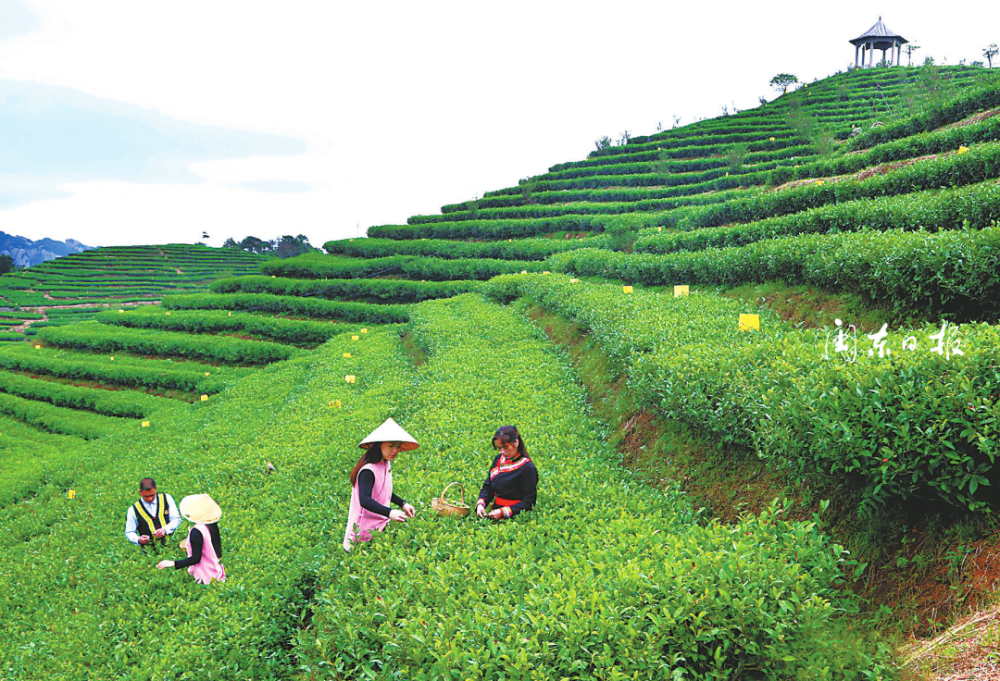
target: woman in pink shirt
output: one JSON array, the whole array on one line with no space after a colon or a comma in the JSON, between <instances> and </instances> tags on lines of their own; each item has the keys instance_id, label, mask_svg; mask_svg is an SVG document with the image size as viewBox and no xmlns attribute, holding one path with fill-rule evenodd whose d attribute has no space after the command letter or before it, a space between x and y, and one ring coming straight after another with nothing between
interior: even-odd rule
<instances>
[{"instance_id":1,"label":"woman in pink shirt","mask_svg":"<svg viewBox=\"0 0 1000 681\"><path fill-rule=\"evenodd\" d=\"M217 503L207 494L198 494L184 497L179 504L180 514L193 524L186 540L181 542L180 547L185 549L188 557L179 561L163 560L156 565L160 569L172 567L176 569L187 568L189 573L201 584L209 584L212 580L225 581L226 577L224 566L220 562L222 553L221 538L218 526L218 522L221 517L221 510Z\"/></svg>"},{"instance_id":2,"label":"woman in pink shirt","mask_svg":"<svg viewBox=\"0 0 1000 681\"><path fill-rule=\"evenodd\" d=\"M345 551L349 551L355 541L369 541L373 530L383 530L390 520L404 522L415 515L415 508L393 492L393 483L391 462L402 451L412 451L420 446L414 439L390 417L359 444L360 448L366 450L351 472L350 477L352 491L343 545ZM399 506L402 510L388 508L390 503Z\"/></svg>"}]
</instances>

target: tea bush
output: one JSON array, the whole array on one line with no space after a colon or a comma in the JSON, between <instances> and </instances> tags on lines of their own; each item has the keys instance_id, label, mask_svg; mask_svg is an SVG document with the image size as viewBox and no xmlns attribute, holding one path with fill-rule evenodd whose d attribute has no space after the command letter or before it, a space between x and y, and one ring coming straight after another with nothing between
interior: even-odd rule
<instances>
[{"instance_id":1,"label":"tea bush","mask_svg":"<svg viewBox=\"0 0 1000 681\"><path fill-rule=\"evenodd\" d=\"M100 313L94 318L102 324L128 327L211 334L228 333L248 334L276 342L297 345L318 345L347 330L345 325L332 322L313 322L242 313L232 314L226 311L206 310L172 310L166 313L157 307L132 311L125 314L109 311Z\"/></svg>"},{"instance_id":2,"label":"tea bush","mask_svg":"<svg viewBox=\"0 0 1000 681\"><path fill-rule=\"evenodd\" d=\"M1000 143L988 143L973 147L966 153L955 153L920 162L863 180L851 179L814 183L756 195L747 199L735 200L691 210L678 225L682 230L719 226L733 222L749 222L814 208L827 204L865 198L903 194L922 189L967 185L997 178L1000 174Z\"/></svg>"},{"instance_id":3,"label":"tea bush","mask_svg":"<svg viewBox=\"0 0 1000 681\"><path fill-rule=\"evenodd\" d=\"M370 331L358 342L343 334L314 352L258 371L212 400L158 416L147 429L134 425L81 448L66 466L77 497L69 501L65 490L44 486L31 500L1 509L0 609L5 623L0 638L4 678L104 678L127 679L197 678L256 679L295 678L297 662L293 644L297 632L309 626L307 607L315 589L315 570L331 555L340 555L349 485L345 476L358 456L357 441L403 403L413 378L394 333ZM208 492L222 506L223 559L228 581L200 587L185 571L155 570L157 560L184 556L174 544L191 526L185 522L169 547L145 554L123 538L125 510L135 501L137 480L150 475L179 501L185 494ZM344 383L345 369L358 376L356 384ZM402 474L398 486L403 495L411 493ZM273 461L278 473L267 474L266 461ZM343 409L330 408L331 400L342 400ZM341 357L350 348L352 359Z\"/></svg>"},{"instance_id":4,"label":"tea bush","mask_svg":"<svg viewBox=\"0 0 1000 681\"><path fill-rule=\"evenodd\" d=\"M165 297L162 301L163 308L176 309L237 310L275 314L284 314L345 322L396 323L407 321L408 317L407 307L402 305L380 305L364 303L331 301L314 298L247 293L243 294L197 294Z\"/></svg>"},{"instance_id":5,"label":"tea bush","mask_svg":"<svg viewBox=\"0 0 1000 681\"><path fill-rule=\"evenodd\" d=\"M468 295L416 306L409 328L411 336L430 354L406 413L405 426L421 440L421 448L400 461L396 480L409 497L427 499L451 480L460 480L474 496L493 457L489 437L498 425L516 422L541 473L537 509L504 523L433 517L420 506L417 517L328 562L320 569L312 628L300 634L297 648L305 672L320 678L445 679L460 669L462 678L735 678L751 669L765 678L859 678L877 666L837 613L846 604L835 587L844 550L828 543L815 524L786 522L779 506L730 526L702 522L680 493L653 490L614 464L615 454L601 439L598 425L583 414L585 399L537 329L515 314Z\"/></svg>"},{"instance_id":6,"label":"tea bush","mask_svg":"<svg viewBox=\"0 0 1000 681\"><path fill-rule=\"evenodd\" d=\"M684 298L642 291L623 296L621 286L569 283L563 276L505 276L489 282L483 292L505 302L526 294L546 308L586 327L600 343L603 350L623 367L633 390L669 418L683 421L724 441L749 447L776 468L787 468L801 475L838 475L865 492L862 510L869 512L887 499L932 495L948 503L976 510L988 507L988 488L997 476L996 415L1000 411L997 326L967 325L954 328L963 354L948 357L932 352L935 327L888 334L885 341L892 354L882 357L864 355L874 344L862 337L858 361L847 362L834 350L835 342L818 330L799 330L764 309L760 333L738 332L737 314L748 311L745 304L706 293ZM926 345L918 351L903 350L903 342L910 336Z\"/></svg>"},{"instance_id":7,"label":"tea bush","mask_svg":"<svg viewBox=\"0 0 1000 681\"><path fill-rule=\"evenodd\" d=\"M15 374L5 373L0 375L0 392L33 400L45 402L58 406L89 411L109 416L117 416L127 418L141 418L158 410L175 406L167 400L138 393L111 391L66 385Z\"/></svg>"},{"instance_id":8,"label":"tea bush","mask_svg":"<svg viewBox=\"0 0 1000 681\"><path fill-rule=\"evenodd\" d=\"M284 360L294 356L296 350L283 345L262 341L252 341L226 337L193 336L189 334L101 325L89 322L79 324L44 328L37 335L43 342L60 347L79 349L92 352L113 353L117 351L164 357L176 357L219 361L245 365L264 364Z\"/></svg>"},{"instance_id":9,"label":"tea bush","mask_svg":"<svg viewBox=\"0 0 1000 681\"><path fill-rule=\"evenodd\" d=\"M857 200L828 205L784 216L766 219L741 225L666 233L648 233L640 236L635 245L635 252L662 253L684 250L699 250L710 247L740 246L771 238L801 234L856 231L865 228L877 230L923 230L933 231L960 228L964 225L976 228L986 227L1000 219L1000 185L995 179L990 181L953 189L924 191L899 196Z\"/></svg>"},{"instance_id":10,"label":"tea bush","mask_svg":"<svg viewBox=\"0 0 1000 681\"><path fill-rule=\"evenodd\" d=\"M477 281L424 282L393 279L338 279L304 280L255 276L246 276L219 280L211 285L212 290L221 293L264 293L275 295L324 298L329 299L364 297L377 299L381 302L393 301L407 303L418 302L423 300L453 296L474 290L480 285Z\"/></svg>"},{"instance_id":11,"label":"tea bush","mask_svg":"<svg viewBox=\"0 0 1000 681\"><path fill-rule=\"evenodd\" d=\"M14 418L21 422L36 426L50 432L76 436L88 440L102 437L124 423L123 419L83 412L21 397L0 391L0 413Z\"/></svg>"},{"instance_id":12,"label":"tea bush","mask_svg":"<svg viewBox=\"0 0 1000 681\"><path fill-rule=\"evenodd\" d=\"M552 256L546 262L552 271L615 278L629 282L657 286L690 283L736 286L751 282L783 280L793 284L808 284L830 291L850 291L887 304L897 311L919 310L925 313L948 315L952 320L993 319L1000 310L1000 278L997 274L1000 254L1000 227L996 223L980 231L962 230L937 233L863 230L855 233L808 235L770 239L740 247L663 254L633 254L587 249Z\"/></svg>"},{"instance_id":13,"label":"tea bush","mask_svg":"<svg viewBox=\"0 0 1000 681\"><path fill-rule=\"evenodd\" d=\"M388 239L370 238L355 240L326 241L323 248L329 252L352 257L367 258L387 257L395 255L402 255L447 258L485 258L505 260L543 260L554 253L585 247L601 247L602 237L592 237L582 241L574 239L566 240L531 238L514 241L470 242L459 242L442 239L401 241Z\"/></svg>"},{"instance_id":14,"label":"tea bush","mask_svg":"<svg viewBox=\"0 0 1000 681\"><path fill-rule=\"evenodd\" d=\"M245 375L245 370L235 367L220 368L207 364L130 357L126 355L116 355L114 362L105 357L96 358L88 355L45 348L38 350L26 345L0 349L0 367L62 378L85 380L137 388L161 389L213 394L219 392L228 381Z\"/></svg>"}]
</instances>

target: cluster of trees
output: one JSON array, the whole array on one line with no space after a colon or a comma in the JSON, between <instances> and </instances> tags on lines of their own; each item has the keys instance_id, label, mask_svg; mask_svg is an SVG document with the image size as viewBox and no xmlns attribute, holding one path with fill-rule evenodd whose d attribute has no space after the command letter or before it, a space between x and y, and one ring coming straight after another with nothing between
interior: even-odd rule
<instances>
[{"instance_id":1,"label":"cluster of trees","mask_svg":"<svg viewBox=\"0 0 1000 681\"><path fill-rule=\"evenodd\" d=\"M0 256L0 274L5 274L13 271L15 267L11 255L4 254Z\"/></svg>"},{"instance_id":2,"label":"cluster of trees","mask_svg":"<svg viewBox=\"0 0 1000 681\"><path fill-rule=\"evenodd\" d=\"M229 238L224 242L223 247L237 249L253 253L274 255L279 258L288 258L312 252L320 252L317 248L310 245L307 237L301 234L294 237L286 234L280 238L266 241L250 235L237 243L233 238Z\"/></svg>"}]
</instances>

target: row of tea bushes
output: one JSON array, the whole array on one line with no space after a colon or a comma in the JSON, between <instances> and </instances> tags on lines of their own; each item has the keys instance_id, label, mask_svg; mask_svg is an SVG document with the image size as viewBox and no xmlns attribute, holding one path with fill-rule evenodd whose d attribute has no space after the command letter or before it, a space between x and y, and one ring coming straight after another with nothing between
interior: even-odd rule
<instances>
[{"instance_id":1,"label":"row of tea bushes","mask_svg":"<svg viewBox=\"0 0 1000 681\"><path fill-rule=\"evenodd\" d=\"M184 333L115 327L88 322L80 324L45 328L39 331L38 337L42 342L59 347L111 354L118 351L160 357L173 357L248 365L264 364L290 359L298 351L287 346L264 341L254 341L235 338L214 336L194 336Z\"/></svg>"},{"instance_id":2,"label":"row of tea bushes","mask_svg":"<svg viewBox=\"0 0 1000 681\"><path fill-rule=\"evenodd\" d=\"M570 215L527 219L469 219L462 221L419 224L371 226L367 231L368 237L378 239L403 240L432 239L506 239L532 237L563 231L590 231L590 217ZM307 276L289 273L282 273L286 276ZM283 272L271 272L279 275Z\"/></svg>"},{"instance_id":3,"label":"row of tea bushes","mask_svg":"<svg viewBox=\"0 0 1000 681\"><path fill-rule=\"evenodd\" d=\"M375 258L369 260L322 255L311 253L291 258L274 260L265 263L260 267L263 273L269 275L296 278L335 278L340 279L369 277L392 272L399 269L408 259L404 257Z\"/></svg>"},{"instance_id":4,"label":"row of tea bushes","mask_svg":"<svg viewBox=\"0 0 1000 681\"><path fill-rule=\"evenodd\" d=\"M135 680L155 678L290 679L298 675L298 661L293 648L295 635L309 628L308 603L314 592L316 568L340 554L349 488L346 476L358 455L357 442L404 402L414 376L393 333L369 332L360 342L342 335L316 351L261 370L228 388L218 399L155 418L150 426L107 437L84 449L73 483L76 499L56 490L10 509L0 509L0 548L5 558L0 564L0 656L7 679L91 678ZM168 548L144 554L122 537L125 511L136 499L136 482L149 475L178 500L188 494L208 492L223 508L221 527L227 582L201 587L184 571L155 569L158 560L183 557L176 544L191 527L186 521ZM345 364L358 376L355 384L344 383ZM278 473L267 474L266 461L274 462ZM342 359L345 350L353 350L354 360ZM329 405L334 399L343 403L341 410Z\"/></svg>"},{"instance_id":5,"label":"row of tea bushes","mask_svg":"<svg viewBox=\"0 0 1000 681\"><path fill-rule=\"evenodd\" d=\"M234 314L221 310L186 310L166 311L153 307L122 314L110 311L100 313L96 318L102 324L136 328L155 329L200 334L242 334L277 342L301 346L313 346L321 344L346 330L345 325L329 322L317 322L294 320L239 312Z\"/></svg>"},{"instance_id":6,"label":"row of tea bushes","mask_svg":"<svg viewBox=\"0 0 1000 681\"><path fill-rule=\"evenodd\" d=\"M264 276L246 276L218 280L211 285L211 289L218 293L264 293L274 295L336 299L364 297L384 302L412 303L430 299L449 297L476 290L480 284L476 281L425 282L394 279L308 279L276 278Z\"/></svg>"},{"instance_id":7,"label":"row of tea bushes","mask_svg":"<svg viewBox=\"0 0 1000 681\"><path fill-rule=\"evenodd\" d=\"M539 272L549 268L543 261L513 261L490 259L449 259L429 258L416 258L404 265L403 270L406 275L412 278L426 279L439 282L453 280L486 280L494 276L524 271Z\"/></svg>"},{"instance_id":8,"label":"row of tea bushes","mask_svg":"<svg viewBox=\"0 0 1000 681\"><path fill-rule=\"evenodd\" d=\"M68 453L78 449L82 443L80 439L68 436L48 433L6 417L0 416L0 468L5 472L0 478L0 510L33 497L49 483L65 488L72 482L72 471L64 464Z\"/></svg>"},{"instance_id":9,"label":"row of tea bushes","mask_svg":"<svg viewBox=\"0 0 1000 681\"><path fill-rule=\"evenodd\" d=\"M46 348L36 349L26 344L0 349L0 367L13 371L21 371L58 378L106 383L116 386L154 390L174 390L198 394L213 394L222 390L226 383L248 374L247 370L236 367L221 368L195 362L183 362L116 355L114 362L103 356L98 357L69 351L63 351Z\"/></svg>"},{"instance_id":10,"label":"row of tea bushes","mask_svg":"<svg viewBox=\"0 0 1000 681\"><path fill-rule=\"evenodd\" d=\"M322 299L293 296L248 293L244 294L199 294L164 297L161 305L167 309L190 309L239 311L289 315L346 322L399 323L408 321L408 307L404 305L394 305L331 301Z\"/></svg>"},{"instance_id":11,"label":"row of tea bushes","mask_svg":"<svg viewBox=\"0 0 1000 681\"><path fill-rule=\"evenodd\" d=\"M792 284L807 284L831 291L849 291L892 306L896 312L913 311L929 314L943 314L956 321L994 318L1000 310L1000 284L997 274L1000 251L1000 227L996 223L982 230L960 230L935 233L863 230L855 233L808 235L770 239L745 246L663 254L634 254L586 249L552 256L546 263L552 271L613 278L633 283L655 286L686 284L716 284L728 287L780 279Z\"/></svg>"},{"instance_id":12,"label":"row of tea bushes","mask_svg":"<svg viewBox=\"0 0 1000 681\"><path fill-rule=\"evenodd\" d=\"M489 283L484 292L506 302L524 295L548 309L582 325L625 370L631 389L668 418L683 421L725 442L747 446L772 466L803 476L834 476L835 484L851 485L861 492L861 509L868 513L885 501L919 495L975 510L989 507L989 485L998 483L996 427L1000 388L1000 329L982 324L945 328L939 355L934 349L938 326L886 334L883 354L873 339L847 334L845 353L837 352L836 336L819 330L799 330L765 310L759 332L739 332L737 314L749 311L738 301L697 293L685 299L642 290L624 296L620 286L572 283L562 276L503 276ZM911 337L916 349L906 349ZM853 350L856 361L845 359Z\"/></svg>"},{"instance_id":13,"label":"row of tea bushes","mask_svg":"<svg viewBox=\"0 0 1000 681\"><path fill-rule=\"evenodd\" d=\"M397 459L395 486L408 499L426 500L456 479L474 496L495 454L488 439L498 425L516 423L540 474L537 508L506 522L434 517L423 502L414 520L394 524L372 541L320 567L311 629L300 634L296 648L304 674L327 678L439 679L461 674L462 679L731 678L748 668L770 679L848 679L882 667L871 658L840 614L849 605L836 587L845 553L829 543L814 523L788 523L778 506L729 526L699 521L698 514L679 492L653 489L616 464L616 453L601 437L599 424L586 416L585 397L540 332L520 316L470 295L415 306L409 336L429 353L417 388L400 418L422 447Z\"/></svg>"},{"instance_id":14,"label":"row of tea bushes","mask_svg":"<svg viewBox=\"0 0 1000 681\"><path fill-rule=\"evenodd\" d=\"M963 153L958 152L919 162L862 180L845 178L827 181L817 181L804 185L756 194L746 199L731 200L724 203L690 209L678 224L680 228L689 230L705 227L719 226L735 222L750 222L801 211L833 203L865 198L903 194L919 190L973 184L1000 177L1000 143L989 143L976 146Z\"/></svg>"},{"instance_id":15,"label":"row of tea bushes","mask_svg":"<svg viewBox=\"0 0 1000 681\"><path fill-rule=\"evenodd\" d=\"M581 241L576 239L530 238L513 241L464 242L441 239L399 240L372 238L328 241L323 246L327 253L357 258L380 258L400 255L454 259L459 258L514 260L543 260L552 254L584 247L600 247L608 241L600 236Z\"/></svg>"},{"instance_id":16,"label":"row of tea bushes","mask_svg":"<svg viewBox=\"0 0 1000 681\"><path fill-rule=\"evenodd\" d=\"M171 407L176 404L164 399L130 391L113 391L73 386L6 372L0 375L0 392L42 402L46 402L56 406L94 412L102 415L136 419L142 418L158 410Z\"/></svg>"},{"instance_id":17,"label":"row of tea bushes","mask_svg":"<svg viewBox=\"0 0 1000 681\"><path fill-rule=\"evenodd\" d=\"M976 112L1000 107L1000 79L990 74L986 79L962 91L950 100L934 106L911 117L872 129L855 138L851 143L851 149L863 149L885 142L899 139L938 128L959 121Z\"/></svg>"},{"instance_id":18,"label":"row of tea bushes","mask_svg":"<svg viewBox=\"0 0 1000 681\"><path fill-rule=\"evenodd\" d=\"M125 423L124 419L84 412L14 395L0 391L0 414L6 415L24 423L38 427L50 432L74 436L89 440L99 438L108 434Z\"/></svg>"},{"instance_id":19,"label":"row of tea bushes","mask_svg":"<svg viewBox=\"0 0 1000 681\"><path fill-rule=\"evenodd\" d=\"M801 234L857 231L864 228L885 231L892 229L933 231L955 229L963 227L982 228L1000 220L1000 181L990 181L953 189L922 191L898 196L856 200L822 206L818 208L744 224L666 233L650 232L639 236L634 247L635 252L662 253L684 250L697 250L745 245L766 239Z\"/></svg>"}]
</instances>

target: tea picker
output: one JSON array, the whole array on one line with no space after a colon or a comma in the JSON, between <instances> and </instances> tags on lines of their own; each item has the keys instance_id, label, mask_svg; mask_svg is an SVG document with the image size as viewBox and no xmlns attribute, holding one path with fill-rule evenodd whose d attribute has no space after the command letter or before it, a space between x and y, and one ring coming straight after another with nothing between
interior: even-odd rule
<instances>
[{"instance_id":1,"label":"tea picker","mask_svg":"<svg viewBox=\"0 0 1000 681\"><path fill-rule=\"evenodd\" d=\"M132 543L141 547L144 553L147 545L156 548L157 539L161 545L165 545L168 537L179 528L182 518L171 495L164 493L158 493L155 480L151 478L143 478L139 484L140 499L131 506L127 513L125 528L125 537Z\"/></svg>"},{"instance_id":2,"label":"tea picker","mask_svg":"<svg viewBox=\"0 0 1000 681\"><path fill-rule=\"evenodd\" d=\"M481 518L488 517L495 520L508 519L523 511L532 509L537 499L538 472L532 461L528 458L525 443L516 426L502 426L495 433L492 439L493 445L498 452L484 481L476 506L476 513ZM486 511L492 501L494 509Z\"/></svg>"},{"instance_id":3,"label":"tea picker","mask_svg":"<svg viewBox=\"0 0 1000 681\"><path fill-rule=\"evenodd\" d=\"M193 524L185 541L181 542L181 547L187 552L187 558L178 561L164 560L157 563L157 568L162 569L170 568L181 569L186 568L198 584L208 584L214 580L222 582L226 581L225 567L221 564L222 550L221 537L218 524L222 514L220 507L208 494L197 494L184 497L180 504L181 515Z\"/></svg>"},{"instance_id":4,"label":"tea picker","mask_svg":"<svg viewBox=\"0 0 1000 681\"><path fill-rule=\"evenodd\" d=\"M415 509L394 492L391 463L401 451L411 451L420 447L415 439L392 419L388 418L359 444L359 448L366 450L352 470L350 476L352 490L343 548L349 552L354 542L371 540L373 530L382 531L390 520L404 522L415 515ZM389 508L390 503L399 506L402 510Z\"/></svg>"}]
</instances>

